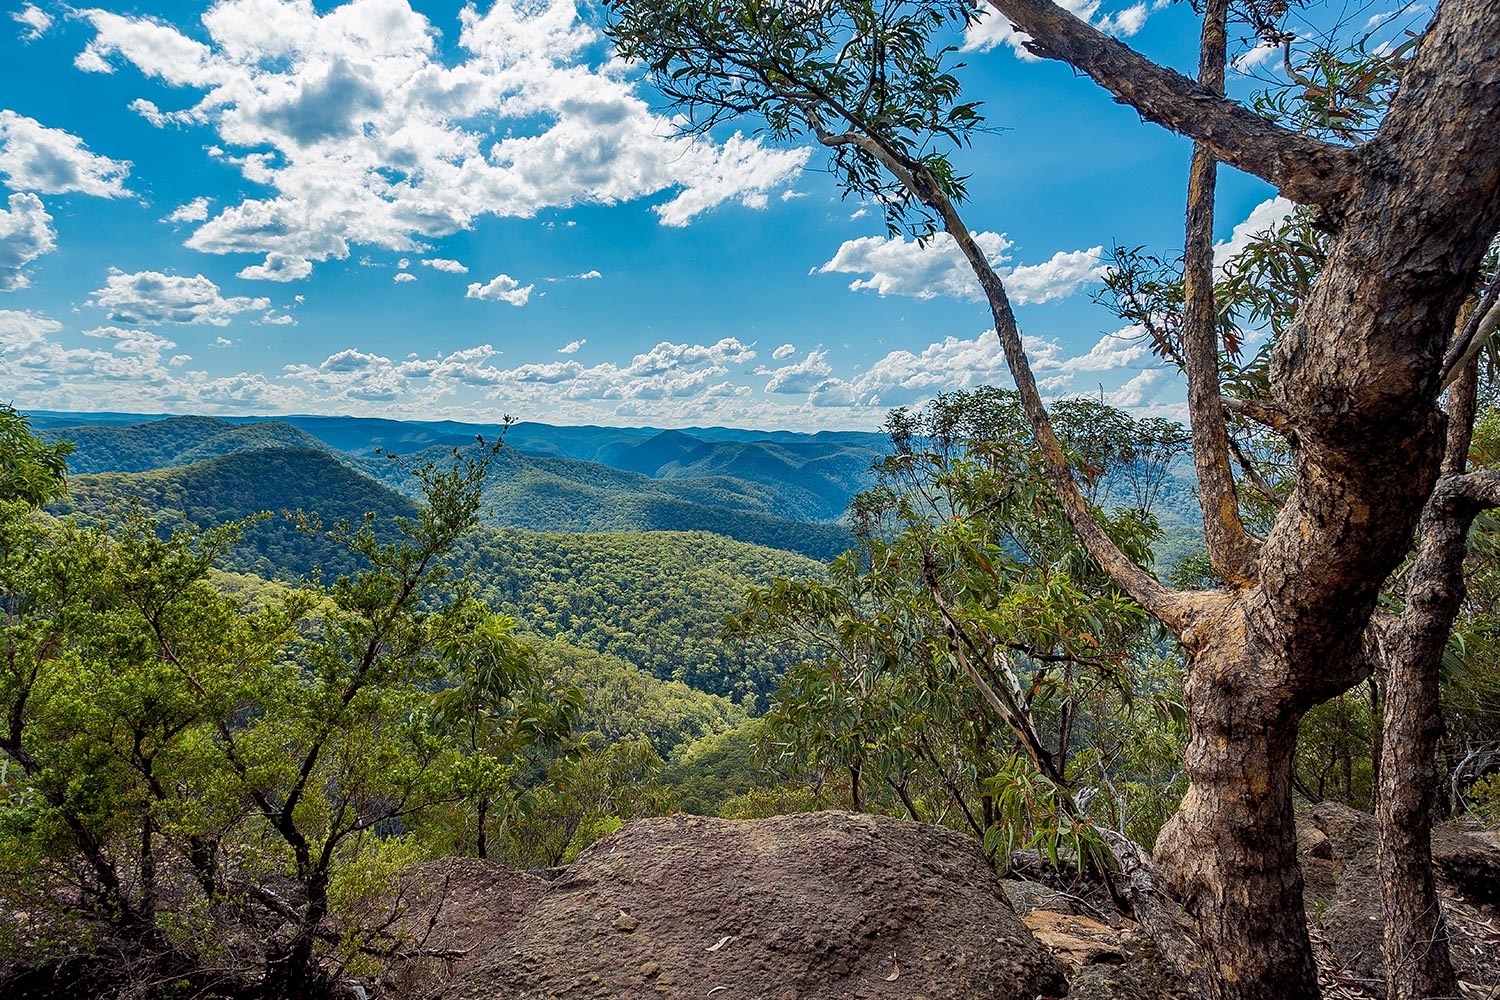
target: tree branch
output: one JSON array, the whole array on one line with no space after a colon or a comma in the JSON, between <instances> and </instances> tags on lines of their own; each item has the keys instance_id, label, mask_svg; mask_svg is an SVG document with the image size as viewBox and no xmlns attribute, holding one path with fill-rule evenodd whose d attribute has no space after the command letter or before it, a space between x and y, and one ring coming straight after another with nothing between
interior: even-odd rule
<instances>
[{"instance_id":1,"label":"tree branch","mask_svg":"<svg viewBox=\"0 0 1500 1000\"><path fill-rule=\"evenodd\" d=\"M1236 415L1256 422L1276 432L1289 441L1296 441L1296 427L1285 408L1263 400L1252 400L1223 395L1220 401L1223 408Z\"/></svg>"},{"instance_id":2,"label":"tree branch","mask_svg":"<svg viewBox=\"0 0 1500 1000\"><path fill-rule=\"evenodd\" d=\"M1477 356L1483 345L1500 325L1500 272L1498 270L1469 314L1462 329L1450 347L1446 356L1441 384L1445 389L1456 381L1465 370L1467 364Z\"/></svg>"},{"instance_id":3,"label":"tree branch","mask_svg":"<svg viewBox=\"0 0 1500 1000\"><path fill-rule=\"evenodd\" d=\"M1187 197L1184 266L1182 341L1194 464L1199 484L1206 548L1214 569L1230 587L1242 588L1255 582L1259 545L1244 528L1230 458L1230 442L1223 409L1219 370L1218 317L1215 305L1213 232L1217 163L1211 150L1201 142L1195 144L1191 162ZM1205 5L1200 47L1199 85L1216 93L1222 93L1227 55L1226 26L1228 0L1209 0Z\"/></svg>"},{"instance_id":4,"label":"tree branch","mask_svg":"<svg viewBox=\"0 0 1500 1000\"><path fill-rule=\"evenodd\" d=\"M1108 36L1048 0L986 0L997 11L1031 37L1026 48L1040 57L1063 61L1085 73L1146 119L1196 140L1220 160L1270 182L1292 201L1336 208L1354 181L1357 150L1330 145L1279 126L1184 76L1147 59L1128 46Z\"/></svg>"}]
</instances>

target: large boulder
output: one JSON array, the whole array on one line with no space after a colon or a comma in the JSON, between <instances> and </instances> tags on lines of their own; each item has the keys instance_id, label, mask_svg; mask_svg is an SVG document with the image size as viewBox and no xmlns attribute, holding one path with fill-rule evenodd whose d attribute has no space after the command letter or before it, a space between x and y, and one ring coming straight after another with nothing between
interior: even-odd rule
<instances>
[{"instance_id":1,"label":"large boulder","mask_svg":"<svg viewBox=\"0 0 1500 1000\"><path fill-rule=\"evenodd\" d=\"M1060 966L1019 921L993 872L971 839L942 829L891 818L824 811L748 822L677 816L636 822L594 845L559 879L547 886L536 904L485 958L432 995L442 1000L567 999L641 997L794 1000L989 998L999 1000L1062 996L1068 990Z\"/></svg>"}]
</instances>

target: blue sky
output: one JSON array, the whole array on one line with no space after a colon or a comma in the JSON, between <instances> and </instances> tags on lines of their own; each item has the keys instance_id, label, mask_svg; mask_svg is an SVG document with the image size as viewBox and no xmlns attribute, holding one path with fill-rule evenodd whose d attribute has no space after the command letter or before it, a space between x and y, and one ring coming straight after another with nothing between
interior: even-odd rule
<instances>
[{"instance_id":1,"label":"blue sky","mask_svg":"<svg viewBox=\"0 0 1500 1000\"><path fill-rule=\"evenodd\" d=\"M946 244L887 240L879 213L840 197L817 149L764 144L748 122L694 142L675 135L640 73L611 59L596 6L564 0L499 0L468 7L420 0L228 0L214 5L109 3L94 9L10 0L0 33L0 395L22 408L242 414L315 413L491 420L505 413L544 422L811 429L876 427L890 406L918 403L945 389L1008 381L977 287ZM998 129L956 159L971 179L966 221L1005 269L1042 383L1051 394L1093 393L1141 413L1180 414L1181 388L1089 293L1098 289L1098 248L1144 245L1169 252L1180 245L1188 144L1146 123L1062 66L1019 57L1008 26L990 21L953 40L966 48L965 90ZM1162 62L1193 66L1196 23L1187 5L1073 3L1076 10ZM1225 171L1218 202L1221 240L1271 222L1280 208L1264 184Z\"/></svg>"}]
</instances>

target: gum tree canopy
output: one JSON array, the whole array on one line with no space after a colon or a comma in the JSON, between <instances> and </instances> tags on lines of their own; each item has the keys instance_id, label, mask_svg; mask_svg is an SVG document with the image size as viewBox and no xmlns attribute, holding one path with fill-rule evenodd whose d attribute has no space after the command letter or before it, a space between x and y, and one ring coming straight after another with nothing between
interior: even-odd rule
<instances>
[{"instance_id":1,"label":"gum tree canopy","mask_svg":"<svg viewBox=\"0 0 1500 1000\"><path fill-rule=\"evenodd\" d=\"M1459 324L1500 219L1500 0L1444 0L1400 69L1399 88L1364 133L1287 127L1223 96L1227 0L1204 0L1201 63L1196 81L1155 63L1046 0L987 0L1025 34L1033 54L1069 63L1150 122L1193 138L1181 318L1171 350L1185 371L1207 546L1222 587L1192 592L1171 591L1112 544L1079 494L1037 388L1004 287L958 212L966 187L985 183L982 162L966 177L949 158L981 123L972 97L961 93L946 39L976 16L968 3L925 0L615 0L613 34L624 56L647 63L660 89L695 129L753 116L777 139L819 141L847 191L882 203L891 229L953 237L983 286L1017 389L1070 524L1110 577L1178 636L1186 652L1190 790L1156 845L1155 864L1197 925L1216 994L1238 998L1312 997L1319 993L1304 918L1292 809L1291 766L1298 721L1308 709L1370 676L1380 589L1409 550L1420 518L1424 550L1413 564L1391 680L1394 721L1410 738L1382 806L1388 820L1387 873L1398 887L1392 928L1428 942L1442 931L1411 916L1431 899L1419 862L1403 867L1394 851L1426 852L1425 740L1431 736L1423 684L1452 619L1454 550L1461 556L1468 517L1500 496L1492 476L1464 472L1473 352L1466 349L1480 323ZM1249 397L1221 386L1211 250L1213 192L1218 161L1262 178L1313 213L1322 235L1314 282L1274 342L1261 391ZM1268 529L1252 534L1240 517L1225 410L1277 432L1291 453L1293 480ZM1427 996L1452 975L1440 968L1402 973L1392 966L1393 992ZM1286 3L1237 6L1235 13L1271 33Z\"/></svg>"}]
</instances>

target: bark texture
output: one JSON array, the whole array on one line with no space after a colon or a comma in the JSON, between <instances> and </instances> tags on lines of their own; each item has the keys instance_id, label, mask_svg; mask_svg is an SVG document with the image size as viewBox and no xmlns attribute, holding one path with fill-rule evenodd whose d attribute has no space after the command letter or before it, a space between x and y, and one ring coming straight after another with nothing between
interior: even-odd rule
<instances>
[{"instance_id":1,"label":"bark texture","mask_svg":"<svg viewBox=\"0 0 1500 1000\"><path fill-rule=\"evenodd\" d=\"M1449 951L1449 940L1433 877L1431 842L1438 748L1442 727L1439 705L1439 674L1445 643L1466 594L1463 570L1468 530L1482 505L1454 488L1466 465L1477 394L1477 365L1471 362L1448 394L1448 426L1442 479L1423 511L1416 555L1411 566L1405 607L1385 641L1387 675L1376 808L1379 832L1377 855L1383 910L1382 950L1389 1000L1407 1000L1458 995L1457 981Z\"/></svg>"}]
</instances>

